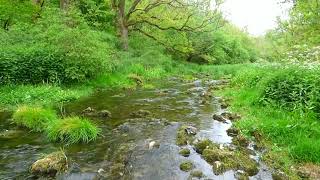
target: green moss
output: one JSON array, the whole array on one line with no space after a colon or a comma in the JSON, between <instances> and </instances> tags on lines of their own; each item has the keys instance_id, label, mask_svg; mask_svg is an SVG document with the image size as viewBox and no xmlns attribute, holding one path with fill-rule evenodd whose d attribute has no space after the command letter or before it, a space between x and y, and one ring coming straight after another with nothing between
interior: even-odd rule
<instances>
[{"instance_id":1,"label":"green moss","mask_svg":"<svg viewBox=\"0 0 320 180\"><path fill-rule=\"evenodd\" d=\"M250 176L255 175L258 171L257 167L257 163L252 159L249 156L249 155L239 150L235 151L233 151L227 148L220 149L217 144L215 144L212 142L208 140L204 140L202 141L201 141L195 145L198 151L201 152L202 156L209 164L213 165L213 169L216 174L221 174L229 170L242 170L249 174Z\"/></svg>"},{"instance_id":2,"label":"green moss","mask_svg":"<svg viewBox=\"0 0 320 180\"><path fill-rule=\"evenodd\" d=\"M87 119L82 118L78 117L69 117L58 121L56 121L50 124L47 129L47 137L52 141L61 141L70 144L81 142L89 142L95 140L100 132L100 129L98 128Z\"/></svg>"},{"instance_id":3,"label":"green moss","mask_svg":"<svg viewBox=\"0 0 320 180\"><path fill-rule=\"evenodd\" d=\"M180 169L183 171L187 172L193 169L193 163L189 161L187 161L180 164Z\"/></svg>"},{"instance_id":4,"label":"green moss","mask_svg":"<svg viewBox=\"0 0 320 180\"><path fill-rule=\"evenodd\" d=\"M52 110L48 109L44 109L39 107L35 107L21 106L23 107L19 107L13 115L13 122L20 126L24 126L29 128L35 131L41 132L42 131L46 128L48 124L52 123L57 120L56 114Z\"/></svg>"},{"instance_id":5,"label":"green moss","mask_svg":"<svg viewBox=\"0 0 320 180\"><path fill-rule=\"evenodd\" d=\"M185 148L181 150L180 149L179 154L185 157L188 157L190 154L190 150L186 148Z\"/></svg>"},{"instance_id":6,"label":"green moss","mask_svg":"<svg viewBox=\"0 0 320 180\"><path fill-rule=\"evenodd\" d=\"M195 144L195 148L198 153L201 154L202 154L205 149L208 148L212 147L215 145L212 143L213 142L207 139L206 139L204 140L203 140Z\"/></svg>"},{"instance_id":7,"label":"green moss","mask_svg":"<svg viewBox=\"0 0 320 180\"><path fill-rule=\"evenodd\" d=\"M184 130L188 127L186 126L181 126L178 130L176 138L176 141L177 145L181 146L183 145L187 145L190 141L191 143L194 138L192 135L188 135L186 131Z\"/></svg>"}]
</instances>

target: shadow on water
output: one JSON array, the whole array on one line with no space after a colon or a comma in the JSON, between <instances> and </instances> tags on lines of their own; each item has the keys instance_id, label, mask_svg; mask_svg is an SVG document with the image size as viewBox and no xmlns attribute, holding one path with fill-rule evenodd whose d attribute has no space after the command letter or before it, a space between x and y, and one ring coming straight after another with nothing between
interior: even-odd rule
<instances>
[{"instance_id":1,"label":"shadow on water","mask_svg":"<svg viewBox=\"0 0 320 180\"><path fill-rule=\"evenodd\" d=\"M188 146L192 153L188 158L178 155L181 148L176 145L175 140L177 129L184 123L192 124L200 129L197 138L202 139L207 138L217 143L229 145L233 139L227 135L226 130L231 127L231 123L223 123L212 120L212 114L221 111L218 101L214 98L208 103L203 103L201 96L210 83L214 85L215 81L197 81L189 83L173 78L165 82L159 82L158 89L139 89L135 91L98 91L93 95L68 104L64 108L67 115L81 115L82 111L89 107L99 110L107 110L112 113L112 117L108 119L95 118L91 119L102 129L102 135L94 142L87 144L80 144L63 147L71 164L68 172L57 177L57 179L152 179L188 179L190 173L181 171L179 167L180 163L186 160L192 161L196 169L200 169L208 179L234 179L234 171L229 171L217 177L212 170L212 166L202 159L200 155L195 152L192 147ZM62 145L48 142L44 136L15 127L10 121L10 114L0 113L0 144L0 179L25 179L32 176L28 173L28 168L40 155L58 150ZM151 116L140 118L134 118L129 115L140 110L146 110L152 112ZM250 179L271 179L270 173L260 174L254 177ZM160 145L158 149L149 146L152 141ZM10 135L1 135L6 133Z\"/></svg>"}]
</instances>

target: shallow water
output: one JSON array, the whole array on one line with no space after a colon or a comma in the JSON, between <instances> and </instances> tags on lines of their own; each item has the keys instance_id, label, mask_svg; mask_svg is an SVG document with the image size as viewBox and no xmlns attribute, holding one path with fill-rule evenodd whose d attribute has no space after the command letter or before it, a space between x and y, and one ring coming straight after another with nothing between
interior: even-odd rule
<instances>
[{"instance_id":1,"label":"shallow water","mask_svg":"<svg viewBox=\"0 0 320 180\"><path fill-rule=\"evenodd\" d=\"M148 90L144 89L139 89L135 91L99 91L89 97L81 99L64 107L65 115L81 115L82 111L88 107L98 110L108 110L113 114L111 119L92 119L103 131L98 140L89 144L75 145L64 147L60 144L47 142L46 138L41 134L29 132L25 129L19 129L10 123L10 113L0 113L0 133L10 132L15 130L12 136L0 136L0 179L33 179L34 177L28 173L28 167L42 154L49 153L63 147L71 164L68 172L57 176L57 179L72 179L76 180L87 179L152 179L156 180L171 179L189 179L189 173L181 171L179 167L180 163L186 160L192 161L197 169L201 170L204 174L206 179L235 179L233 170L216 177L212 170L212 166L202 159L200 155L195 152L191 146L187 146L191 151L191 155L187 158L179 155L180 148L175 143L176 132L181 124L192 124L199 129L196 139L203 139L207 138L219 144L230 145L232 138L227 135L226 130L231 127L231 122L224 123L212 120L212 113L223 113L217 98L213 98L204 104L202 95L210 85L217 85L220 81L204 81L184 82L173 78L165 82L161 82L157 89ZM253 179L272 179L268 168L261 163L261 170ZM142 109L150 111L153 117L141 118L131 118L129 114ZM160 148L149 148L149 143L153 141L160 143ZM255 157L259 162L259 156Z\"/></svg>"}]
</instances>

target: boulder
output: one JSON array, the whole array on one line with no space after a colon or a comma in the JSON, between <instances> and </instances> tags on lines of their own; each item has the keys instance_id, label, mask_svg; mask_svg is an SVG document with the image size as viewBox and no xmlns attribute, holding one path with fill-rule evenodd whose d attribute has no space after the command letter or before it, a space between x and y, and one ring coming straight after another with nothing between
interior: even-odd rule
<instances>
[{"instance_id":1,"label":"boulder","mask_svg":"<svg viewBox=\"0 0 320 180\"><path fill-rule=\"evenodd\" d=\"M220 122L226 122L226 120L222 115L214 114L213 117L214 120L216 120Z\"/></svg>"},{"instance_id":2,"label":"boulder","mask_svg":"<svg viewBox=\"0 0 320 180\"><path fill-rule=\"evenodd\" d=\"M58 173L62 172L66 171L68 166L67 162L67 158L64 153L65 152L59 151L46 155L44 158L40 159L33 163L30 169L31 173L37 176L49 176L54 177Z\"/></svg>"}]
</instances>

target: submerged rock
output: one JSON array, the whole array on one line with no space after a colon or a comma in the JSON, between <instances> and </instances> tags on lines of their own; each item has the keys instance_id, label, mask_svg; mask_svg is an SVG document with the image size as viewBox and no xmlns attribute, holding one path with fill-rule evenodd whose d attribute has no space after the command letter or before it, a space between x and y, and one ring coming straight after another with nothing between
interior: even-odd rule
<instances>
[{"instance_id":1,"label":"submerged rock","mask_svg":"<svg viewBox=\"0 0 320 180\"><path fill-rule=\"evenodd\" d=\"M89 107L88 107L82 111L82 115L91 117L106 118L111 118L111 112L107 110L103 110L97 111L96 109Z\"/></svg>"},{"instance_id":2,"label":"submerged rock","mask_svg":"<svg viewBox=\"0 0 320 180\"><path fill-rule=\"evenodd\" d=\"M200 170L194 170L190 173L191 177L201 178L205 176L204 175L202 171Z\"/></svg>"},{"instance_id":3,"label":"submerged rock","mask_svg":"<svg viewBox=\"0 0 320 180\"><path fill-rule=\"evenodd\" d=\"M152 115L152 113L150 111L146 110L139 110L135 112L133 112L129 115L134 118L144 118Z\"/></svg>"},{"instance_id":4,"label":"submerged rock","mask_svg":"<svg viewBox=\"0 0 320 180\"><path fill-rule=\"evenodd\" d=\"M187 148L183 148L185 149L181 149L179 152L179 154L185 157L188 157L190 154L190 150Z\"/></svg>"},{"instance_id":5,"label":"submerged rock","mask_svg":"<svg viewBox=\"0 0 320 180\"><path fill-rule=\"evenodd\" d=\"M68 166L67 163L67 159L65 155L62 151L58 151L50 154L41 159L40 159L33 163L30 169L31 173L38 176L52 176L52 177L56 176L56 174L64 171L67 170Z\"/></svg>"},{"instance_id":6,"label":"submerged rock","mask_svg":"<svg viewBox=\"0 0 320 180\"><path fill-rule=\"evenodd\" d=\"M189 161L187 161L180 164L180 169L183 171L187 172L193 169L193 163Z\"/></svg>"}]
</instances>

